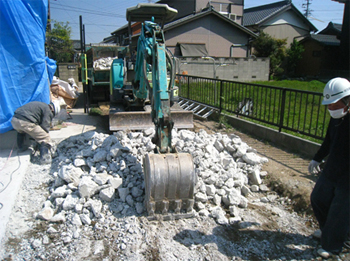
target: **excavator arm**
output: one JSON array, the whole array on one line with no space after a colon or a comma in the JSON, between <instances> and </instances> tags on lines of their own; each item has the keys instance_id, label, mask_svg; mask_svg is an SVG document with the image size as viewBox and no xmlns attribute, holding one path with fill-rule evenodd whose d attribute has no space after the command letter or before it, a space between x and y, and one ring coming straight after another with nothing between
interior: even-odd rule
<instances>
[{"instance_id":1,"label":"excavator arm","mask_svg":"<svg viewBox=\"0 0 350 261\"><path fill-rule=\"evenodd\" d=\"M152 120L155 126L156 134L152 141L155 143L156 147L155 151L146 155L143 160L145 184L145 203L150 219L155 219L157 213L162 215L162 220L191 217L193 215L194 195L194 189L196 178L192 156L187 153L178 153L172 148L171 137L174 124L171 107L172 106L171 93L173 91L174 77L173 62L166 49L162 25L156 22L159 21L163 24L176 16L177 10L170 8L164 4L140 4L127 10L127 16L130 26L130 21L138 21L145 20L151 16L151 21L144 21L141 28L141 33L138 40L134 82L133 96L140 101L146 102L148 98L151 105L151 112Z\"/></svg>"},{"instance_id":2,"label":"excavator arm","mask_svg":"<svg viewBox=\"0 0 350 261\"><path fill-rule=\"evenodd\" d=\"M165 47L163 31L160 26L152 21L150 22L147 21L142 25L141 34L138 41L135 71L135 81L138 88L134 88L134 96L140 99L145 99L149 98L151 103L152 113L151 111L152 120L156 127L156 135L154 142L159 150L160 153L166 153L171 151L171 132L174 125L171 116L171 104L170 93L173 87L173 83L172 62ZM149 80L153 81L151 87ZM148 78L151 74L151 79Z\"/></svg>"}]
</instances>

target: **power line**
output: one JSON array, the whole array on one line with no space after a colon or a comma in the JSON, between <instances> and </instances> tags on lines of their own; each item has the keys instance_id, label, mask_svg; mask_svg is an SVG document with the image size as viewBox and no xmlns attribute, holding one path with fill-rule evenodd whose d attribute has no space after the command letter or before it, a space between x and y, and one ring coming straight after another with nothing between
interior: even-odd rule
<instances>
[{"instance_id":1,"label":"power line","mask_svg":"<svg viewBox=\"0 0 350 261\"><path fill-rule=\"evenodd\" d=\"M74 6L63 4L56 2L52 3L53 6L57 5L62 7L69 8L72 10L77 11L77 12L82 10L85 11L94 12L98 14L114 15L115 14L110 12L106 12L99 10L98 11L95 9L88 9Z\"/></svg>"},{"instance_id":2,"label":"power line","mask_svg":"<svg viewBox=\"0 0 350 261\"><path fill-rule=\"evenodd\" d=\"M67 12L70 12L83 13L96 15L112 17L116 17L116 16L121 18L122 16L123 18L126 17L121 15L115 14L114 15L112 14L108 15L95 12L89 11L82 11L80 10L79 12L75 10L71 10L57 7L54 7L50 9L63 10Z\"/></svg>"},{"instance_id":3,"label":"power line","mask_svg":"<svg viewBox=\"0 0 350 261\"><path fill-rule=\"evenodd\" d=\"M84 23L84 25L90 25L97 26L112 27L120 27L123 25L112 25L108 24L110 25L104 24L88 23ZM69 22L70 25L79 25L79 23L73 22Z\"/></svg>"}]
</instances>

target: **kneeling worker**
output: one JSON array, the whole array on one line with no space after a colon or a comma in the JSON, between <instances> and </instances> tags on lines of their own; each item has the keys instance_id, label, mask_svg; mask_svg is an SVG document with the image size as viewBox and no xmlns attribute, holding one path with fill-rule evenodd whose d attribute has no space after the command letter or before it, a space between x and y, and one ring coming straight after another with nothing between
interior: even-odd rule
<instances>
[{"instance_id":1,"label":"kneeling worker","mask_svg":"<svg viewBox=\"0 0 350 261\"><path fill-rule=\"evenodd\" d=\"M25 150L24 146L25 136L26 133L32 137L36 142L40 144L40 158L42 164L47 164L51 162L51 158L50 147L51 149L49 131L51 122L54 115L58 113L59 107L54 105L53 103L48 104L41 102L34 101L26 104L18 108L14 113L11 123L13 127L17 132L17 146L20 151Z\"/></svg>"}]
</instances>

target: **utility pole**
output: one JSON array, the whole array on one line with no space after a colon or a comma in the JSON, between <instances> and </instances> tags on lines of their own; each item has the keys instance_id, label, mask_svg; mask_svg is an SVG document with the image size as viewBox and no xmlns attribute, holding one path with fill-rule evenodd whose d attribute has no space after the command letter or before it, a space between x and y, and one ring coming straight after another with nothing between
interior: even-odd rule
<instances>
[{"instance_id":1,"label":"utility pole","mask_svg":"<svg viewBox=\"0 0 350 261\"><path fill-rule=\"evenodd\" d=\"M50 0L48 0L48 13L47 20L46 35L50 35L51 34L51 15ZM50 59L51 57L50 49L51 45L51 41L50 36L47 38L46 39L46 43L45 41L46 47L46 54Z\"/></svg>"},{"instance_id":2,"label":"utility pole","mask_svg":"<svg viewBox=\"0 0 350 261\"><path fill-rule=\"evenodd\" d=\"M346 72L346 77L350 76L349 72L350 68L350 0L331 0L337 2L344 4L344 9L341 34L338 39L340 39L340 54L341 54L339 58L340 69Z\"/></svg>"},{"instance_id":3,"label":"utility pole","mask_svg":"<svg viewBox=\"0 0 350 261\"><path fill-rule=\"evenodd\" d=\"M303 6L301 7L305 8L304 16L307 18L311 15L311 12L314 11L310 9L311 1L313 0L304 0L307 2L301 5Z\"/></svg>"}]
</instances>

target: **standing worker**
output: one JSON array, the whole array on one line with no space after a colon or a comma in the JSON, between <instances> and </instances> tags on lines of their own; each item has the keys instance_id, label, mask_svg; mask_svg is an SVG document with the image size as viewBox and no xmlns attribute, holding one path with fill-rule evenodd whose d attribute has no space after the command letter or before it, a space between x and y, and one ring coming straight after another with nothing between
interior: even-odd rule
<instances>
[{"instance_id":1,"label":"standing worker","mask_svg":"<svg viewBox=\"0 0 350 261\"><path fill-rule=\"evenodd\" d=\"M314 213L319 224L320 230L315 231L314 236L320 238L322 248L318 249L317 254L324 258L328 258L333 254L339 254L342 250L344 244L348 239L350 218L349 211L350 207L349 180L350 173L349 164L349 138L350 134L349 129L350 87L350 83L347 79L341 78L334 78L327 83L324 89L323 94L324 98L322 104L327 106L331 117L325 138L320 148L309 165L308 171L312 174L318 173L320 170L319 165L326 156L329 156L311 194L311 203Z\"/></svg>"},{"instance_id":2,"label":"standing worker","mask_svg":"<svg viewBox=\"0 0 350 261\"><path fill-rule=\"evenodd\" d=\"M52 103L48 104L41 102L34 101L26 104L18 108L14 113L11 123L13 127L17 132L17 146L20 151L24 151L24 142L26 133L32 137L36 142L40 144L40 159L42 164L47 164L51 162L50 143L50 137L49 132L52 118L59 112L59 106L55 105Z\"/></svg>"}]
</instances>

